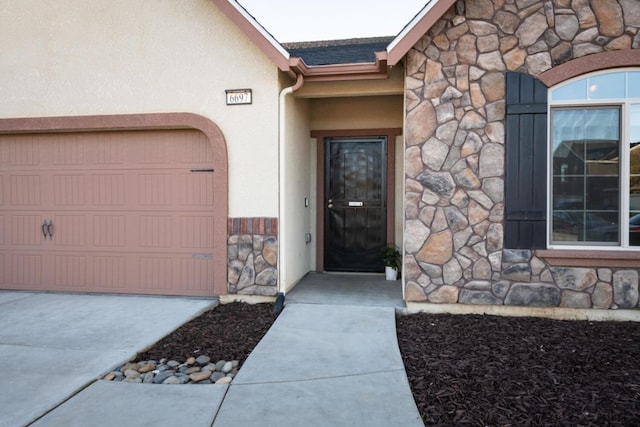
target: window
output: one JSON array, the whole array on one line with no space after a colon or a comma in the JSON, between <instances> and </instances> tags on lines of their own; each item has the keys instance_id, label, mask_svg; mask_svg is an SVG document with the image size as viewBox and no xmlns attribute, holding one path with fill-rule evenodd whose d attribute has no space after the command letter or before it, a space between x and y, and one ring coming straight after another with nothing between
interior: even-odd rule
<instances>
[{"instance_id":1,"label":"window","mask_svg":"<svg viewBox=\"0 0 640 427\"><path fill-rule=\"evenodd\" d=\"M550 91L550 181L551 193L549 223L551 246L585 246L640 247L640 71L618 71L595 74L572 81Z\"/></svg>"}]
</instances>

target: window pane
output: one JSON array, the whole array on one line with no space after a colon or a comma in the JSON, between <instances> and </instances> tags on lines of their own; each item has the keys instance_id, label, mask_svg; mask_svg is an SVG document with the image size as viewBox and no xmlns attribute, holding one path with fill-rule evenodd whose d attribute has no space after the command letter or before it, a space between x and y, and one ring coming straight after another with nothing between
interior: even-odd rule
<instances>
[{"instance_id":1,"label":"window pane","mask_svg":"<svg viewBox=\"0 0 640 427\"><path fill-rule=\"evenodd\" d=\"M630 138L630 149L629 153L630 163L630 218L629 231L630 245L635 246L640 246L640 104L632 104L631 109Z\"/></svg>"},{"instance_id":2,"label":"window pane","mask_svg":"<svg viewBox=\"0 0 640 427\"><path fill-rule=\"evenodd\" d=\"M619 189L619 181L618 176L612 177L597 177L587 176L586 181L586 190L585 201L586 209L590 210L607 211L613 211L617 212L619 209Z\"/></svg>"},{"instance_id":3,"label":"window pane","mask_svg":"<svg viewBox=\"0 0 640 427\"><path fill-rule=\"evenodd\" d=\"M585 181L583 177L574 177L561 176L559 177L554 177L553 186L554 186L553 201L553 210L582 210L585 204Z\"/></svg>"},{"instance_id":4,"label":"window pane","mask_svg":"<svg viewBox=\"0 0 640 427\"><path fill-rule=\"evenodd\" d=\"M625 85L626 87L625 77L626 73L621 72L617 73L611 73L595 76L588 79L588 99L600 99L625 98Z\"/></svg>"},{"instance_id":5,"label":"window pane","mask_svg":"<svg viewBox=\"0 0 640 427\"><path fill-rule=\"evenodd\" d=\"M552 101L579 100L586 99L587 95L587 79L582 79L574 82L552 91Z\"/></svg>"},{"instance_id":6,"label":"window pane","mask_svg":"<svg viewBox=\"0 0 640 427\"><path fill-rule=\"evenodd\" d=\"M627 96L630 98L640 98L640 72L627 72Z\"/></svg>"},{"instance_id":7,"label":"window pane","mask_svg":"<svg viewBox=\"0 0 640 427\"><path fill-rule=\"evenodd\" d=\"M620 173L619 158L620 136L620 108L576 108L552 110L553 183L552 218L552 242L595 244L619 244L619 193Z\"/></svg>"}]
</instances>

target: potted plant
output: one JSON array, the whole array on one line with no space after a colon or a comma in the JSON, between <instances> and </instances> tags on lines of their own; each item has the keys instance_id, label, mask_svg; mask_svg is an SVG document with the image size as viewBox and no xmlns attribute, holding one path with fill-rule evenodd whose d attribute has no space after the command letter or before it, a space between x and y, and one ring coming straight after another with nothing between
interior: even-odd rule
<instances>
[{"instance_id":1,"label":"potted plant","mask_svg":"<svg viewBox=\"0 0 640 427\"><path fill-rule=\"evenodd\" d=\"M383 262L385 266L385 270L386 280L397 280L398 274L402 260L401 253L395 245L387 245L384 250L383 257Z\"/></svg>"}]
</instances>

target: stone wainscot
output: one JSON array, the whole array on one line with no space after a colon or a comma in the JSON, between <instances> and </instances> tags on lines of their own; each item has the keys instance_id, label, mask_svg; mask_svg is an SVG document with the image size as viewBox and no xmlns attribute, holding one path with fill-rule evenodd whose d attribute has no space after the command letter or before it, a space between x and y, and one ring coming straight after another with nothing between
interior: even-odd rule
<instances>
[{"instance_id":1,"label":"stone wainscot","mask_svg":"<svg viewBox=\"0 0 640 427\"><path fill-rule=\"evenodd\" d=\"M227 247L228 263L228 293L233 294L239 294L273 296L277 294L278 226L277 218L230 218L228 222L228 243Z\"/></svg>"}]
</instances>

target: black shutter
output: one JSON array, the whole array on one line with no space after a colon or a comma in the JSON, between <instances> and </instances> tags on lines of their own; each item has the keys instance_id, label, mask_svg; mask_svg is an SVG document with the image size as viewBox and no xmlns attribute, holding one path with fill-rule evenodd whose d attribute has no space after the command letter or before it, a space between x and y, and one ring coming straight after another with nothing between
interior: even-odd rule
<instances>
[{"instance_id":1,"label":"black shutter","mask_svg":"<svg viewBox=\"0 0 640 427\"><path fill-rule=\"evenodd\" d=\"M504 246L508 249L546 249L547 161L547 88L538 80L528 75L512 72L506 72L506 125L505 156L505 219Z\"/></svg>"}]
</instances>

